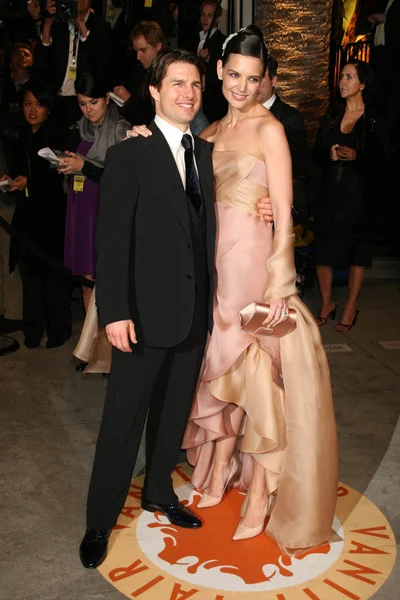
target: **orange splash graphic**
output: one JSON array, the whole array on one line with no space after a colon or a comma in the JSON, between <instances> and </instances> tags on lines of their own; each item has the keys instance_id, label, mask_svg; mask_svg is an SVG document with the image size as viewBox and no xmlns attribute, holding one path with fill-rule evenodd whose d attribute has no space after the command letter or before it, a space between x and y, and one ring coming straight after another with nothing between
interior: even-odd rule
<instances>
[{"instance_id":1,"label":"orange splash graphic","mask_svg":"<svg viewBox=\"0 0 400 600\"><path fill-rule=\"evenodd\" d=\"M198 560L193 564L188 564L187 569L188 574L194 574L202 567L206 569L218 568L223 573L233 574L239 577L248 585L272 580L277 573L288 578L293 576L293 560L301 560L311 554L329 554L330 545L326 544L308 551L293 559L283 554L277 544L264 533L249 540L233 542L232 537L238 524L240 508L244 498L237 490L232 489L220 505L211 508L196 510L201 496L195 495L190 507L203 521L203 526L198 530L184 529L158 522L149 524L148 528L158 528L164 536L164 549L157 555L163 560L172 565L179 563L183 564L186 557L194 557ZM263 566L273 564L276 568L271 575L266 576L263 571ZM161 513L155 513L157 518L162 517ZM182 502L188 506L188 501Z\"/></svg>"}]
</instances>

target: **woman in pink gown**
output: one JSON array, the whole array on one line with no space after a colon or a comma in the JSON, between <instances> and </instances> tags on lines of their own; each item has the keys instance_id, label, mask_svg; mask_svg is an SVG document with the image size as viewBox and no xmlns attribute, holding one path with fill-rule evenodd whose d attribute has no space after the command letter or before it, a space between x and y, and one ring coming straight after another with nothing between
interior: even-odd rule
<instances>
[{"instance_id":1,"label":"woman in pink gown","mask_svg":"<svg viewBox=\"0 0 400 600\"><path fill-rule=\"evenodd\" d=\"M198 508L214 506L223 500L229 482L247 493L234 540L253 537L264 531L277 542L286 554L294 555L330 539L337 495L337 439L328 366L315 320L296 294L291 208L292 204L292 183L290 154L282 125L255 99L266 69L268 55L261 31L251 26L228 38L218 65L218 75L223 83L223 92L229 103L228 115L202 132L201 137L215 144L213 154L218 232L216 254L217 287L214 312L214 327L209 343L197 392L184 439L189 463L195 466L192 482L199 489L205 490ZM282 338L249 335L240 328L239 311L253 301L270 303L271 309L268 323L271 327L285 320L289 307L297 311L297 328ZM259 217L256 205L259 198L270 195L274 216L274 228Z\"/></svg>"}]
</instances>

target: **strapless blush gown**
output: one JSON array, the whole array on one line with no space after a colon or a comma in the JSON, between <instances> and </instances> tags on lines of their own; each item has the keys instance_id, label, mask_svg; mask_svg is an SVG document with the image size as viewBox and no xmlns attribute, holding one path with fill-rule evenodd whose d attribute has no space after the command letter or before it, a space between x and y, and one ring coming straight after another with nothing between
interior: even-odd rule
<instances>
[{"instance_id":1,"label":"strapless blush gown","mask_svg":"<svg viewBox=\"0 0 400 600\"><path fill-rule=\"evenodd\" d=\"M268 195L265 165L257 156L241 151L214 151L213 156L216 191L216 210L218 230L216 253L217 282L214 311L214 327L208 345L199 384L183 442L190 464L195 466L192 482L199 489L207 489L212 472L215 443L226 436L238 435L237 453L241 470L237 485L246 491L251 483L253 459L264 467L268 494L277 496L265 533L275 539L285 553L292 555L331 540L337 490L337 449L336 430L328 366L315 320L296 294L292 231L278 231L274 237L272 226L264 222L258 214L256 205L260 198ZM262 302L271 297L288 297L289 306L297 310L297 329L282 338L252 336L240 329L239 311L253 301ZM244 409L245 417L239 431L233 431L230 414L237 405Z\"/></svg>"}]
</instances>

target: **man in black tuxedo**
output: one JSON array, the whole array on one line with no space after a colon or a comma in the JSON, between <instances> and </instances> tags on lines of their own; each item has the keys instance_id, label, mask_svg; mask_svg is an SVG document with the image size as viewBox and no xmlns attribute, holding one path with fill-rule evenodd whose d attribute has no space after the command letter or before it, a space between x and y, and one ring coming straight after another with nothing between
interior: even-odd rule
<instances>
[{"instance_id":1,"label":"man in black tuxedo","mask_svg":"<svg viewBox=\"0 0 400 600\"><path fill-rule=\"evenodd\" d=\"M71 125L82 116L79 107L76 97L74 83L84 71L100 71L105 74L110 74L112 50L112 35L109 23L91 11L91 0L77 0L78 13L77 17L68 21L56 21L56 0L47 0L46 7L46 13L43 17L43 29L35 50L35 56L34 71L39 73L51 84L56 95L55 118L59 124Z\"/></svg>"},{"instance_id":2,"label":"man in black tuxedo","mask_svg":"<svg viewBox=\"0 0 400 600\"><path fill-rule=\"evenodd\" d=\"M147 415L146 448L146 473L142 496L142 509L163 512L172 524L189 528L201 527L201 521L180 503L173 489L171 474L176 465L201 366L207 333L211 330L214 263L215 225L213 194L212 145L192 135L189 126L200 106L201 96L202 61L195 55L185 51L164 49L157 55L150 72L150 92L155 103L156 115L150 126L152 137L130 139L108 150L102 182L96 236L96 295L100 327L104 328L113 347L112 363L101 427L98 440L88 498L87 517L88 528L80 548L81 561L86 568L96 568L105 559L109 535L124 504Z\"/></svg>"},{"instance_id":3,"label":"man in black tuxedo","mask_svg":"<svg viewBox=\"0 0 400 600\"><path fill-rule=\"evenodd\" d=\"M218 61L221 57L222 51L222 47L226 37L218 28L218 24L222 13L221 7L216 0L204 0L201 5L200 10L200 20L202 29L199 33L199 37L197 47L197 53L206 63L205 87L203 95L203 111L210 123L211 123L225 116L227 112L227 102L222 93L222 82L218 79L216 66Z\"/></svg>"},{"instance_id":4,"label":"man in black tuxedo","mask_svg":"<svg viewBox=\"0 0 400 600\"><path fill-rule=\"evenodd\" d=\"M307 134L303 118L298 110L282 100L275 91L278 80L277 72L278 66L277 60L270 54L265 76L259 91L257 98L283 125L291 153L293 178L294 205L301 218L308 218L307 186L312 170L312 163L310 150L307 141Z\"/></svg>"}]
</instances>

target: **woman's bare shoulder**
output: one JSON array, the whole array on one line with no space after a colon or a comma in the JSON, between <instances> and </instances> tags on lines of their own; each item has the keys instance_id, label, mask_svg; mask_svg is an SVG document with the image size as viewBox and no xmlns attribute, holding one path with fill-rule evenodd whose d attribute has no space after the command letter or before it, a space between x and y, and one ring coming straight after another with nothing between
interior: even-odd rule
<instances>
[{"instance_id":1,"label":"woman's bare shoulder","mask_svg":"<svg viewBox=\"0 0 400 600\"><path fill-rule=\"evenodd\" d=\"M269 111L267 111L267 114L261 116L258 124L257 131L258 135L260 139L266 141L269 139L271 142L280 138L286 138L285 130L281 122Z\"/></svg>"},{"instance_id":2,"label":"woman's bare shoulder","mask_svg":"<svg viewBox=\"0 0 400 600\"><path fill-rule=\"evenodd\" d=\"M211 124L199 134L199 137L209 142L214 142L214 139L217 132L219 123L221 121L216 121Z\"/></svg>"},{"instance_id":3,"label":"woman's bare shoulder","mask_svg":"<svg viewBox=\"0 0 400 600\"><path fill-rule=\"evenodd\" d=\"M261 127L263 129L279 129L283 128L283 127L280 121L274 116L272 112L267 109L265 109L265 113L262 113L259 117L259 122L258 127Z\"/></svg>"}]
</instances>

